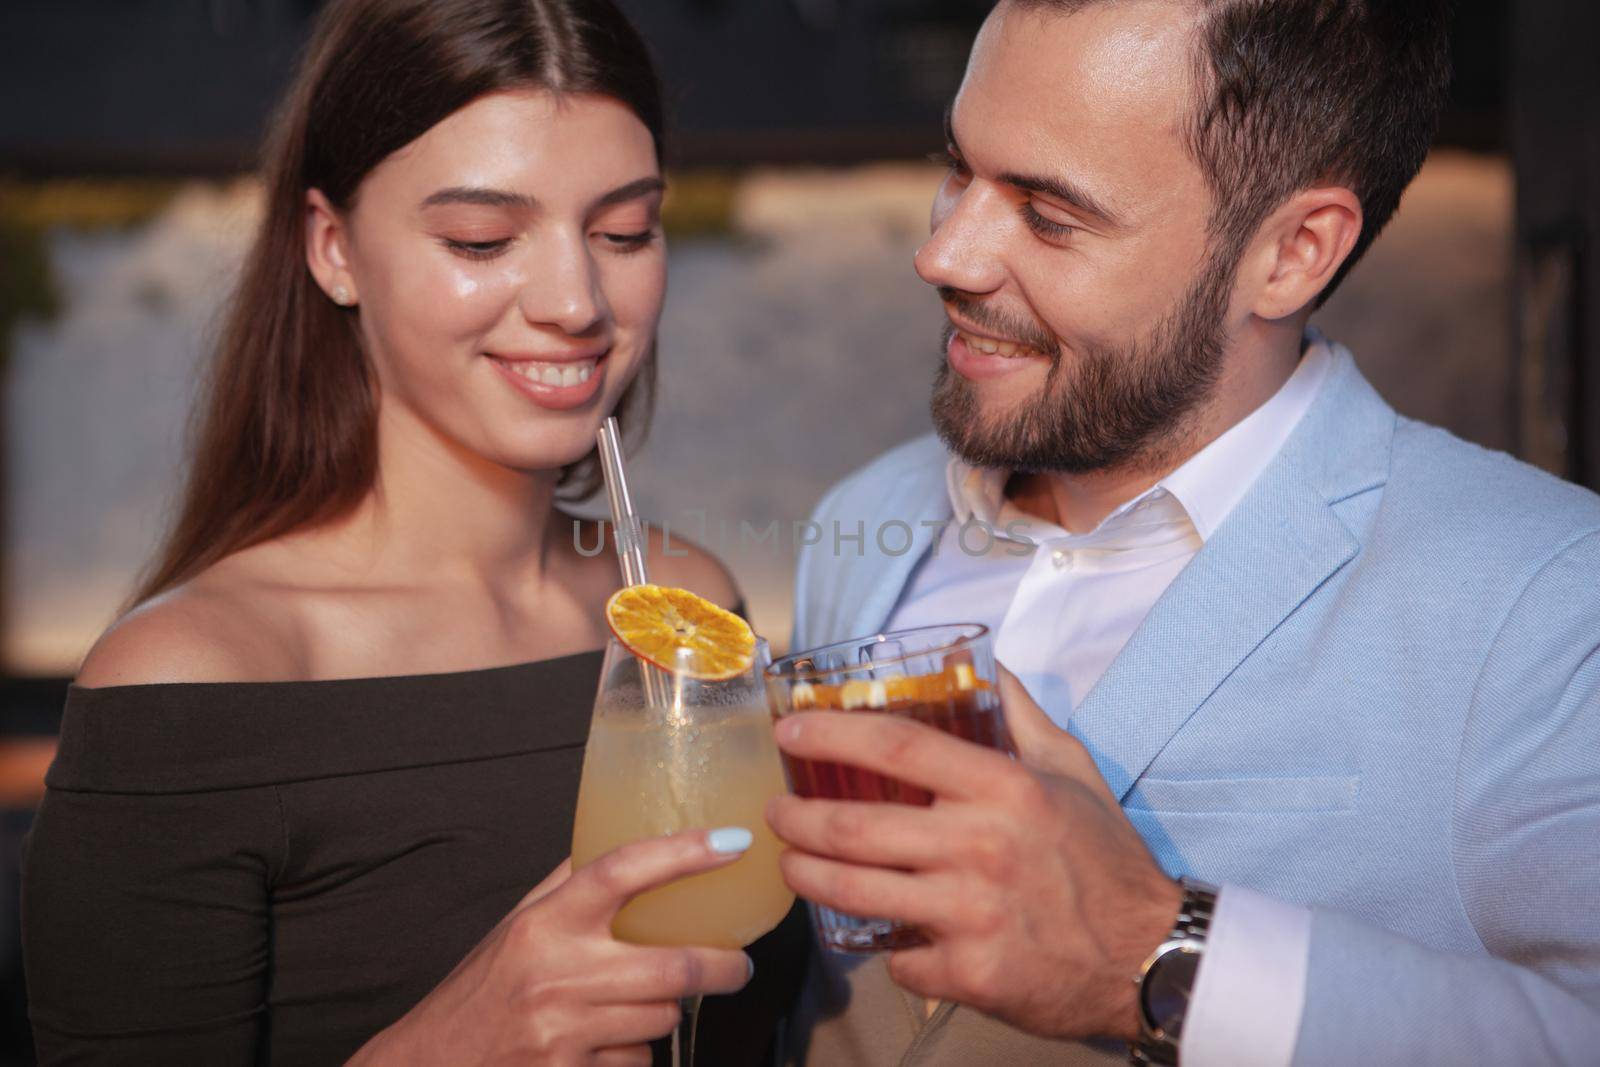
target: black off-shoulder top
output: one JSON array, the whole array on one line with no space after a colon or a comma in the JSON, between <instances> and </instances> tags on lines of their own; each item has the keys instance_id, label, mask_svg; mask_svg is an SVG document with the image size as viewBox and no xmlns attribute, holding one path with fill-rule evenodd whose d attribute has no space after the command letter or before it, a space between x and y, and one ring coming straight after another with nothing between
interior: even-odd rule
<instances>
[{"instance_id":1,"label":"black off-shoulder top","mask_svg":"<svg viewBox=\"0 0 1600 1067\"><path fill-rule=\"evenodd\" d=\"M502 668L443 674L309 682L144 685L70 690L56 762L26 850L23 903L27 981L41 1063L337 1065L425 996L515 904L568 854L583 751L602 656L593 652ZM763 1065L798 990L809 944L804 915L798 906L778 929L752 947L756 977L740 995L707 999L700 1026L700 1065Z\"/></svg>"}]
</instances>

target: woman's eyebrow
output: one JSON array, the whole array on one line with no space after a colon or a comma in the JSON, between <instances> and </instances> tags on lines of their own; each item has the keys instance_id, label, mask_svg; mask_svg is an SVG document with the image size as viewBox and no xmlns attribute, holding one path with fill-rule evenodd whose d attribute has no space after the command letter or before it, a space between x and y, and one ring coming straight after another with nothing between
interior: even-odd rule
<instances>
[{"instance_id":1,"label":"woman's eyebrow","mask_svg":"<svg viewBox=\"0 0 1600 1067\"><path fill-rule=\"evenodd\" d=\"M596 201L595 207L606 207L663 192L666 187L665 181L657 175L635 180L606 193Z\"/></svg>"},{"instance_id":2,"label":"woman's eyebrow","mask_svg":"<svg viewBox=\"0 0 1600 1067\"><path fill-rule=\"evenodd\" d=\"M530 210L538 208L538 200L533 197L504 190L482 187L457 186L440 189L426 197L420 205L424 208L457 204ZM657 176L650 176L627 183L602 195L595 203L595 207L604 207L633 200L665 191L665 181Z\"/></svg>"},{"instance_id":3,"label":"woman's eyebrow","mask_svg":"<svg viewBox=\"0 0 1600 1067\"><path fill-rule=\"evenodd\" d=\"M431 194L422 201L421 207L425 208L444 205L463 204L492 207L506 207L532 209L538 205L535 198L507 191L481 187L466 187L458 186L441 189Z\"/></svg>"}]
</instances>

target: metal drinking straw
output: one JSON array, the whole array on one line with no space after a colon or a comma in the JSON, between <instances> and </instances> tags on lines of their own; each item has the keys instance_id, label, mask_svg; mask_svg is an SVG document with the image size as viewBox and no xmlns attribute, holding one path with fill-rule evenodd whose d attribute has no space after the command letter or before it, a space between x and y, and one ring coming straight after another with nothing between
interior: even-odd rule
<instances>
[{"instance_id":1,"label":"metal drinking straw","mask_svg":"<svg viewBox=\"0 0 1600 1067\"><path fill-rule=\"evenodd\" d=\"M607 417L598 433L598 449L613 522L622 577L625 585L647 584L642 526L635 511L627 485L618 424L614 417ZM668 717L681 710L682 678L676 674L666 675L653 665L640 659L638 665L647 707L667 710ZM701 998L696 995L682 999L684 1021L673 1031L671 1049L673 1067L692 1067L694 1058L694 1038ZM674 730L670 735L673 750L691 742L693 735ZM674 767L689 766L689 761L680 753L671 757ZM668 776L676 797L678 782L675 775ZM678 805L681 811L685 806L680 797Z\"/></svg>"},{"instance_id":2,"label":"metal drinking straw","mask_svg":"<svg viewBox=\"0 0 1600 1067\"><path fill-rule=\"evenodd\" d=\"M619 428L616 418L608 416L598 433L597 444L614 528L616 548L624 585L633 586L647 583L642 525L637 516L627 484ZM653 665L640 661L639 669L647 703L653 707L665 707L671 702Z\"/></svg>"},{"instance_id":3,"label":"metal drinking straw","mask_svg":"<svg viewBox=\"0 0 1600 1067\"><path fill-rule=\"evenodd\" d=\"M647 583L641 527L633 505L627 484L618 423L615 417L607 417L598 434L598 448L615 532L616 546L624 584L631 586Z\"/></svg>"}]
</instances>

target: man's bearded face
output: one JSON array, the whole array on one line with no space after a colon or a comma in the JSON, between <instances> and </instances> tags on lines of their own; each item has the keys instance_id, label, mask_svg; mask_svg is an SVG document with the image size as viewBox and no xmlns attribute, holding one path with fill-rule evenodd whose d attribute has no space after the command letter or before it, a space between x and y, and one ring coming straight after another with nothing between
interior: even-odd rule
<instances>
[{"instance_id":1,"label":"man's bearded face","mask_svg":"<svg viewBox=\"0 0 1600 1067\"><path fill-rule=\"evenodd\" d=\"M1067 15L1001 3L980 32L949 122L950 170L934 202L931 237L917 255L917 271L940 292L949 323L932 405L935 426L953 451L975 465L1026 471L1081 473L1124 468L1152 468L1182 449L1223 371L1237 252L1213 250L1210 232L1212 194L1181 133L1192 110L1192 27L1167 4L1093 4Z\"/></svg>"}]
</instances>

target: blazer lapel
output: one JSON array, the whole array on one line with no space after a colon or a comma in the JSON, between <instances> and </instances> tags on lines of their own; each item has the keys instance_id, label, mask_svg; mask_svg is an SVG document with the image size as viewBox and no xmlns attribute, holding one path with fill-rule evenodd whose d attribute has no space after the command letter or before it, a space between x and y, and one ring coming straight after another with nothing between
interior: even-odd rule
<instances>
[{"instance_id":1,"label":"blazer lapel","mask_svg":"<svg viewBox=\"0 0 1600 1067\"><path fill-rule=\"evenodd\" d=\"M1359 373L1346 350L1335 345L1336 366L1320 396L1282 451L1187 567L1175 579L1101 679L1074 712L1068 728L1087 745L1114 793L1121 799L1179 729L1262 641L1361 549L1359 540L1337 515L1336 504L1386 481L1396 416Z\"/></svg>"},{"instance_id":2,"label":"blazer lapel","mask_svg":"<svg viewBox=\"0 0 1600 1067\"><path fill-rule=\"evenodd\" d=\"M1357 553L1358 542L1321 497L1280 466L1265 472L1239 511L1229 519L1171 584L1117 658L1073 714L1069 728L1088 746L1113 792L1121 799L1167 742L1245 657L1316 589Z\"/></svg>"},{"instance_id":3,"label":"blazer lapel","mask_svg":"<svg viewBox=\"0 0 1600 1067\"><path fill-rule=\"evenodd\" d=\"M908 522L913 531L910 549L901 555L878 554L863 565L849 569L856 580L849 589L840 589L843 617L849 620L844 629L849 631L837 640L870 635L883 629L909 584L913 572L933 547L935 527L924 524L944 522L951 518L952 510L947 497L934 497L922 502L922 507L909 512L913 517Z\"/></svg>"},{"instance_id":4,"label":"blazer lapel","mask_svg":"<svg viewBox=\"0 0 1600 1067\"><path fill-rule=\"evenodd\" d=\"M794 648L809 648L873 634L883 628L909 583L915 569L931 550L939 524L951 519L953 511L946 483L946 454L931 436L918 443L924 455L890 480L874 483L819 516L816 544L802 555L797 586L807 605L799 613L793 640Z\"/></svg>"}]
</instances>

